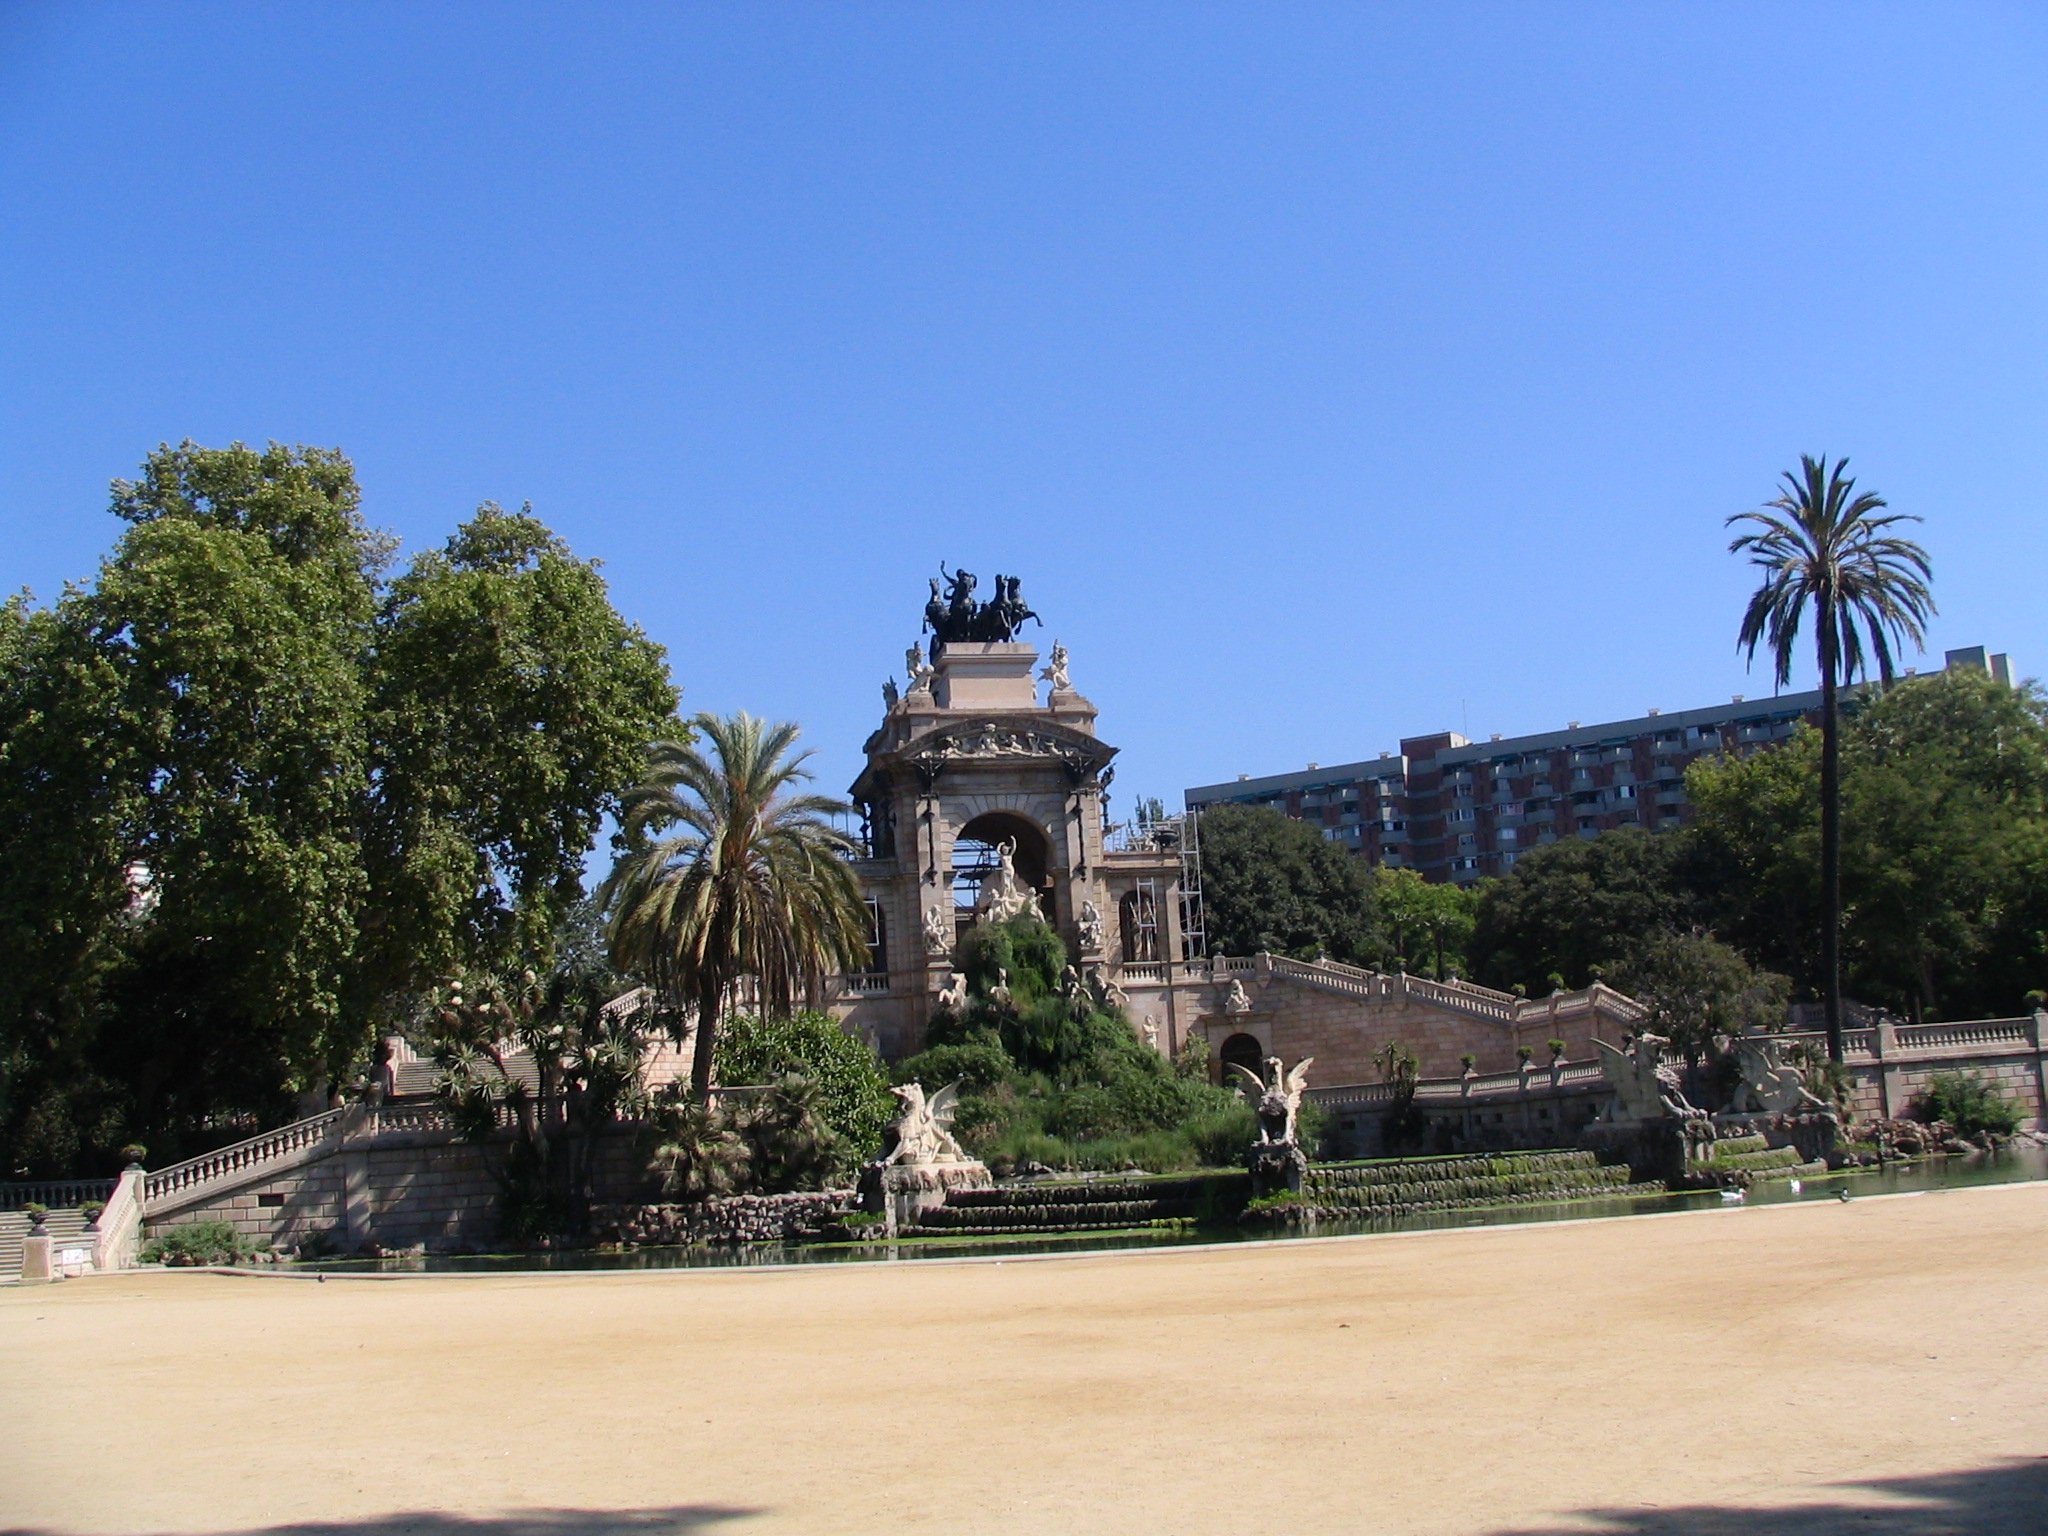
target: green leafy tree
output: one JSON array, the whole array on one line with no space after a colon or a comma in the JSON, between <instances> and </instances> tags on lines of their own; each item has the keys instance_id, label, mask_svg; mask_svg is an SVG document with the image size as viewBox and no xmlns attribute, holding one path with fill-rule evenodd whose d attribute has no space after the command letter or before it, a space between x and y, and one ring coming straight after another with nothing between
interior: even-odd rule
<instances>
[{"instance_id":1,"label":"green leafy tree","mask_svg":"<svg viewBox=\"0 0 2048 1536\"><path fill-rule=\"evenodd\" d=\"M1622 827L1593 840L1564 840L1527 852L1507 875L1486 884L1480 895L1471 944L1476 980L1498 988L1539 991L1554 973L1561 987L1585 986L1650 933L1692 926L1695 903L1685 875L1686 844L1675 835Z\"/></svg>"},{"instance_id":2,"label":"green leafy tree","mask_svg":"<svg viewBox=\"0 0 2048 1536\"><path fill-rule=\"evenodd\" d=\"M646 977L673 1009L695 1013L693 1087L699 1100L709 1097L721 1013L741 978L752 978L767 1012L787 1015L801 992L817 988L827 973L859 965L866 953L867 913L848 862L854 841L827 818L845 811L843 802L796 791L811 775L802 765L809 754L789 755L799 730L788 722L771 726L744 713L727 718L700 713L690 724L711 750L673 740L654 744L644 776L624 797L623 851L604 887L614 962Z\"/></svg>"},{"instance_id":3,"label":"green leafy tree","mask_svg":"<svg viewBox=\"0 0 2048 1536\"><path fill-rule=\"evenodd\" d=\"M1396 961L1411 965L1427 956L1437 980L1469 971L1468 954L1480 905L1484 899L1485 881L1470 887L1428 882L1416 870L1381 867L1373 872L1372 895Z\"/></svg>"},{"instance_id":4,"label":"green leafy tree","mask_svg":"<svg viewBox=\"0 0 2048 1536\"><path fill-rule=\"evenodd\" d=\"M368 884L362 857L360 814L369 789L363 667L375 606L374 580L389 547L362 522L353 472L340 454L318 449L208 450L189 444L152 454L139 481L114 484L114 511L131 525L76 613L113 681L114 774L124 783L123 865L148 887L150 906L118 936L123 962L107 977L92 1049L120 1067L136 1126L167 1151L194 1144L216 1126L245 1131L287 1114L292 1089L339 1076L366 1050L371 1021L346 1007Z\"/></svg>"},{"instance_id":5,"label":"green leafy tree","mask_svg":"<svg viewBox=\"0 0 2048 1536\"><path fill-rule=\"evenodd\" d=\"M1380 959L1384 946L1366 867L1357 857L1319 836L1314 830L1267 807L1221 805L1201 814L1203 896L1207 937L1213 951L1241 956L1267 952L1299 958L1325 957L1352 964L1371 965Z\"/></svg>"},{"instance_id":6,"label":"green leafy tree","mask_svg":"<svg viewBox=\"0 0 2048 1536\"><path fill-rule=\"evenodd\" d=\"M1964 1017L2017 1010L2025 992L2048 978L2048 759L2048 705L2036 689L2007 687L1980 670L1959 669L1902 683L1859 711L1845 728L1843 744L1845 963L1858 995L1924 1016Z\"/></svg>"},{"instance_id":7,"label":"green leafy tree","mask_svg":"<svg viewBox=\"0 0 2048 1536\"><path fill-rule=\"evenodd\" d=\"M1843 721L1844 961L1849 990L1858 997L1922 1016L2010 1012L2048 975L2048 706L2034 687L2010 688L1973 669L1902 681ZM1822 982L1816 865L1820 764L1818 733L1803 732L1782 748L1748 757L1696 763L1687 776L1697 815L1690 832L1702 863L1700 881L1712 921L1744 950L1817 990Z\"/></svg>"},{"instance_id":8,"label":"green leafy tree","mask_svg":"<svg viewBox=\"0 0 2048 1536\"><path fill-rule=\"evenodd\" d=\"M1919 545L1890 531L1901 521L1920 521L1903 514L1876 515L1888 504L1873 493L1856 494L1843 458L1830 468L1825 460L1802 456L1800 473L1783 476L1785 491L1760 510L1734 515L1728 523L1755 526L1731 541L1730 552L1743 553L1766 574L1744 614L1737 646L1753 658L1759 645L1769 644L1778 684L1789 683L1798 636L1811 609L1822 695L1820 887L1821 891L1820 969L1830 1061L1843 1059L1841 999L1841 828L1839 687L1865 669L1866 653L1887 686L1892 678L1892 645L1901 639L1923 642L1925 620L1934 612L1928 559Z\"/></svg>"},{"instance_id":9,"label":"green leafy tree","mask_svg":"<svg viewBox=\"0 0 2048 1536\"><path fill-rule=\"evenodd\" d=\"M1778 747L1744 756L1725 755L1697 760L1686 771L1687 792L1695 817L1682 836L1692 861L1688 873L1698 902L1687 918L1709 925L1757 962L1790 975L1799 986L1817 989L1820 917L1819 820L1820 733L1804 726Z\"/></svg>"},{"instance_id":10,"label":"green leafy tree","mask_svg":"<svg viewBox=\"0 0 2048 1536\"><path fill-rule=\"evenodd\" d=\"M598 822L646 742L674 712L659 652L611 613L596 578L529 517L486 512L394 588L381 585L393 546L363 521L352 466L331 449L183 445L151 454L137 480L115 482L112 509L128 525L91 588L70 588L46 611L20 597L0 611L0 1051L0 1135L9 1167L73 1171L138 1137L173 1159L290 1115L293 1092L350 1077L377 1031L403 1019L429 984L477 967L504 969L559 917Z\"/></svg>"},{"instance_id":11,"label":"green leafy tree","mask_svg":"<svg viewBox=\"0 0 2048 1536\"><path fill-rule=\"evenodd\" d=\"M681 735L662 649L614 611L595 562L580 561L530 511L509 514L488 502L439 550L422 555L391 587L378 618L372 704L372 759L376 776L370 865L383 898L368 917L378 961L369 969L387 986L418 986L464 964L505 966L521 955L544 963L554 928L582 893L582 864L603 820L645 765L646 742L660 735Z\"/></svg>"},{"instance_id":12,"label":"green leafy tree","mask_svg":"<svg viewBox=\"0 0 2048 1536\"><path fill-rule=\"evenodd\" d=\"M1643 936L1603 978L1644 1005L1648 1031L1664 1036L1694 1064L1712 1050L1715 1036L1734 1036L1783 1026L1791 987L1787 977L1752 967L1738 951L1706 934L1663 931Z\"/></svg>"}]
</instances>

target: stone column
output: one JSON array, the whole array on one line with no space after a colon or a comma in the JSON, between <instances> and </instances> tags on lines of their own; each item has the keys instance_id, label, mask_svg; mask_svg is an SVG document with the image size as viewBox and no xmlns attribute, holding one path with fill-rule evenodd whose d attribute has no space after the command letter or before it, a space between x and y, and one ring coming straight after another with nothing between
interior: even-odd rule
<instances>
[{"instance_id":1,"label":"stone column","mask_svg":"<svg viewBox=\"0 0 2048 1536\"><path fill-rule=\"evenodd\" d=\"M1898 1050L1895 1026L1888 1015L1879 1015L1871 1032L1872 1051L1877 1063L1875 1075L1881 1116L1887 1119L1896 1118L1894 1107L1897 1097L1898 1080L1902 1069L1895 1062Z\"/></svg>"}]
</instances>

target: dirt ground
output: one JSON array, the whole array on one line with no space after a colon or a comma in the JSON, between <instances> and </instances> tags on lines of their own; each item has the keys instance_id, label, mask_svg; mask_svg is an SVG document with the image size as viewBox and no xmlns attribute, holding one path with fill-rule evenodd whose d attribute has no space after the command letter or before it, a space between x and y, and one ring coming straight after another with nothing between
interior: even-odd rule
<instances>
[{"instance_id":1,"label":"dirt ground","mask_svg":"<svg viewBox=\"0 0 2048 1536\"><path fill-rule=\"evenodd\" d=\"M1475 1533L1592 1530L1679 1536L2048 1531L2048 1185L2024 1185L1910 1197L1202 1251L977 1263L377 1281L150 1273L0 1290L0 1529L43 1532L528 1536L678 1532Z\"/></svg>"}]
</instances>

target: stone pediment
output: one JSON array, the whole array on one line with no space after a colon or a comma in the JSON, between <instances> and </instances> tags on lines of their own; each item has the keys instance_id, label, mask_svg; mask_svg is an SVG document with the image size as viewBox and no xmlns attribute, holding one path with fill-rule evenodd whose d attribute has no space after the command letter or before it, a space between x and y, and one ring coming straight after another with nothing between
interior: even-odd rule
<instances>
[{"instance_id":1,"label":"stone pediment","mask_svg":"<svg viewBox=\"0 0 2048 1536\"><path fill-rule=\"evenodd\" d=\"M1107 764L1117 751L1089 734L1043 717L1021 720L1012 714L950 720L915 735L893 750L876 756L877 763L905 763L934 768L960 761L1007 763L1055 760L1076 774L1094 774Z\"/></svg>"}]
</instances>

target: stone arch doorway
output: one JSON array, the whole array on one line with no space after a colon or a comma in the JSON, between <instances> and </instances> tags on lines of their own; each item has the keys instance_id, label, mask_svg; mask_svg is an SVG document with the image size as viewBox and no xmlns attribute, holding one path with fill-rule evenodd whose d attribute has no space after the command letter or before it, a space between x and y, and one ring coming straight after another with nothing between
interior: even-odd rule
<instances>
[{"instance_id":1,"label":"stone arch doorway","mask_svg":"<svg viewBox=\"0 0 2048 1536\"><path fill-rule=\"evenodd\" d=\"M1237 1081L1230 1077L1229 1068L1234 1065L1261 1076L1264 1053L1260 1040L1249 1034L1240 1032L1231 1035L1223 1043L1219 1052L1225 1086L1235 1086Z\"/></svg>"},{"instance_id":2,"label":"stone arch doorway","mask_svg":"<svg viewBox=\"0 0 2048 1536\"><path fill-rule=\"evenodd\" d=\"M1048 872L1050 843L1045 831L1028 818L1011 812L985 812L966 823L953 840L952 881L956 920L963 930L972 923L975 905L983 882L996 871L999 846L1014 841L1013 865L1020 882L1036 893L1046 922L1055 923L1052 883Z\"/></svg>"}]
</instances>

